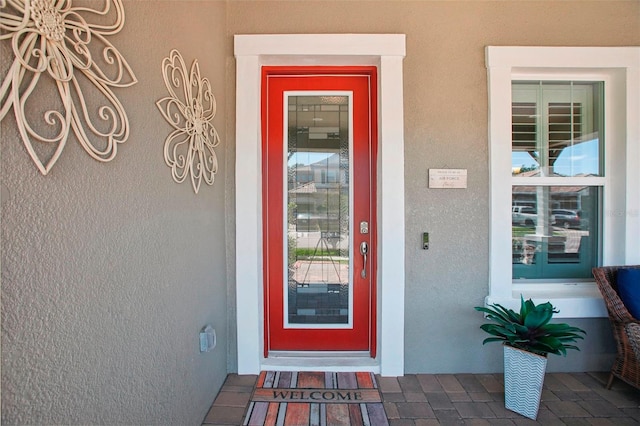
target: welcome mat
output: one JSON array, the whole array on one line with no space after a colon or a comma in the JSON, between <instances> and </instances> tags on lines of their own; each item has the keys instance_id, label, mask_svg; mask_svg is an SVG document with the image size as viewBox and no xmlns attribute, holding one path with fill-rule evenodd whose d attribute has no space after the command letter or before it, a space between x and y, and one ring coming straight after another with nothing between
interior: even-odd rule
<instances>
[{"instance_id":1,"label":"welcome mat","mask_svg":"<svg viewBox=\"0 0 640 426\"><path fill-rule=\"evenodd\" d=\"M246 414L243 425L248 426L303 426L339 426L343 425L364 426L389 426L374 374L366 372L281 372L267 371L260 374Z\"/></svg>"}]
</instances>

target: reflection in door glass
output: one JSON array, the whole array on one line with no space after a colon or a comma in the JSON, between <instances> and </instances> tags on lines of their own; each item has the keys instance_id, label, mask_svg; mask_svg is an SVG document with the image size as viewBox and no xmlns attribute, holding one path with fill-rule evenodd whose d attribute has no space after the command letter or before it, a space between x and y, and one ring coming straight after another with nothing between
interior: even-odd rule
<instances>
[{"instance_id":1,"label":"reflection in door glass","mask_svg":"<svg viewBox=\"0 0 640 426\"><path fill-rule=\"evenodd\" d=\"M287 239L286 257L288 269L287 286L287 315L289 324L347 324L349 320L350 299L349 282L349 223L349 98L345 96L290 96L288 101L287 194Z\"/></svg>"}]
</instances>

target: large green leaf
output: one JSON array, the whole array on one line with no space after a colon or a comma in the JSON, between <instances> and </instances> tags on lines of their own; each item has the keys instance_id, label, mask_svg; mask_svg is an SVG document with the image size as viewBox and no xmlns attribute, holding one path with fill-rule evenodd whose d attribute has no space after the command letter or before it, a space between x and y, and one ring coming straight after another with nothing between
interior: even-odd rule
<instances>
[{"instance_id":1,"label":"large green leaf","mask_svg":"<svg viewBox=\"0 0 640 426\"><path fill-rule=\"evenodd\" d=\"M476 307L475 309L486 314L487 318L498 321L503 321L507 323L518 321L518 315L514 311L507 309L502 306L498 304L494 304L489 307Z\"/></svg>"},{"instance_id":2,"label":"large green leaf","mask_svg":"<svg viewBox=\"0 0 640 426\"><path fill-rule=\"evenodd\" d=\"M541 308L542 305L538 305L535 309L531 310L527 316L524 320L524 325L531 329L536 329L541 327L548 323L551 319L553 315L553 309Z\"/></svg>"},{"instance_id":3,"label":"large green leaf","mask_svg":"<svg viewBox=\"0 0 640 426\"><path fill-rule=\"evenodd\" d=\"M521 304L520 315L522 320L524 321L524 320L533 309L535 309L535 305L531 299L529 299L525 301L521 294Z\"/></svg>"},{"instance_id":4,"label":"large green leaf","mask_svg":"<svg viewBox=\"0 0 640 426\"><path fill-rule=\"evenodd\" d=\"M490 342L504 341L504 339L495 337L489 337L491 338L487 338L483 341L483 345Z\"/></svg>"}]
</instances>

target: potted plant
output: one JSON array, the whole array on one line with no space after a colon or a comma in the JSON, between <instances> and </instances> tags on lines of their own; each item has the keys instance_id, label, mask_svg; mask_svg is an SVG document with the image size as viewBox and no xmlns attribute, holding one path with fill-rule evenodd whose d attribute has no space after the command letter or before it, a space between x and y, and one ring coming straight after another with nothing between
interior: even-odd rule
<instances>
[{"instance_id":1,"label":"potted plant","mask_svg":"<svg viewBox=\"0 0 640 426\"><path fill-rule=\"evenodd\" d=\"M475 307L476 310L484 313L486 318L492 322L481 325L481 329L493 336L485 339L482 344L493 342L502 342L504 346L505 408L535 420L538 412L548 354L565 355L568 349L580 350L573 343L583 338L584 330L564 323L550 323L554 313L559 313L549 302L536 305L531 299L525 301L521 295L521 305L519 314L498 304L492 304L487 307Z\"/></svg>"}]
</instances>

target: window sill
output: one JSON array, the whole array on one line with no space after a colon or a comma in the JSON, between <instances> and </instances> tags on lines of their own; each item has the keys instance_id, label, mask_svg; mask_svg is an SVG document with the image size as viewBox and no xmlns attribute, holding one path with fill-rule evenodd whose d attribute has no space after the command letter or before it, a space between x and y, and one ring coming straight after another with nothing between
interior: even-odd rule
<instances>
[{"instance_id":1,"label":"window sill","mask_svg":"<svg viewBox=\"0 0 640 426\"><path fill-rule=\"evenodd\" d=\"M594 282L580 282L576 283L559 283L543 284L539 283L525 284L513 284L512 297L497 297L490 295L484 300L487 305L496 303L519 312L520 306L520 294L525 300L530 298L537 304L549 301L560 312L554 315L554 318L599 318L608 317L605 304Z\"/></svg>"}]
</instances>

